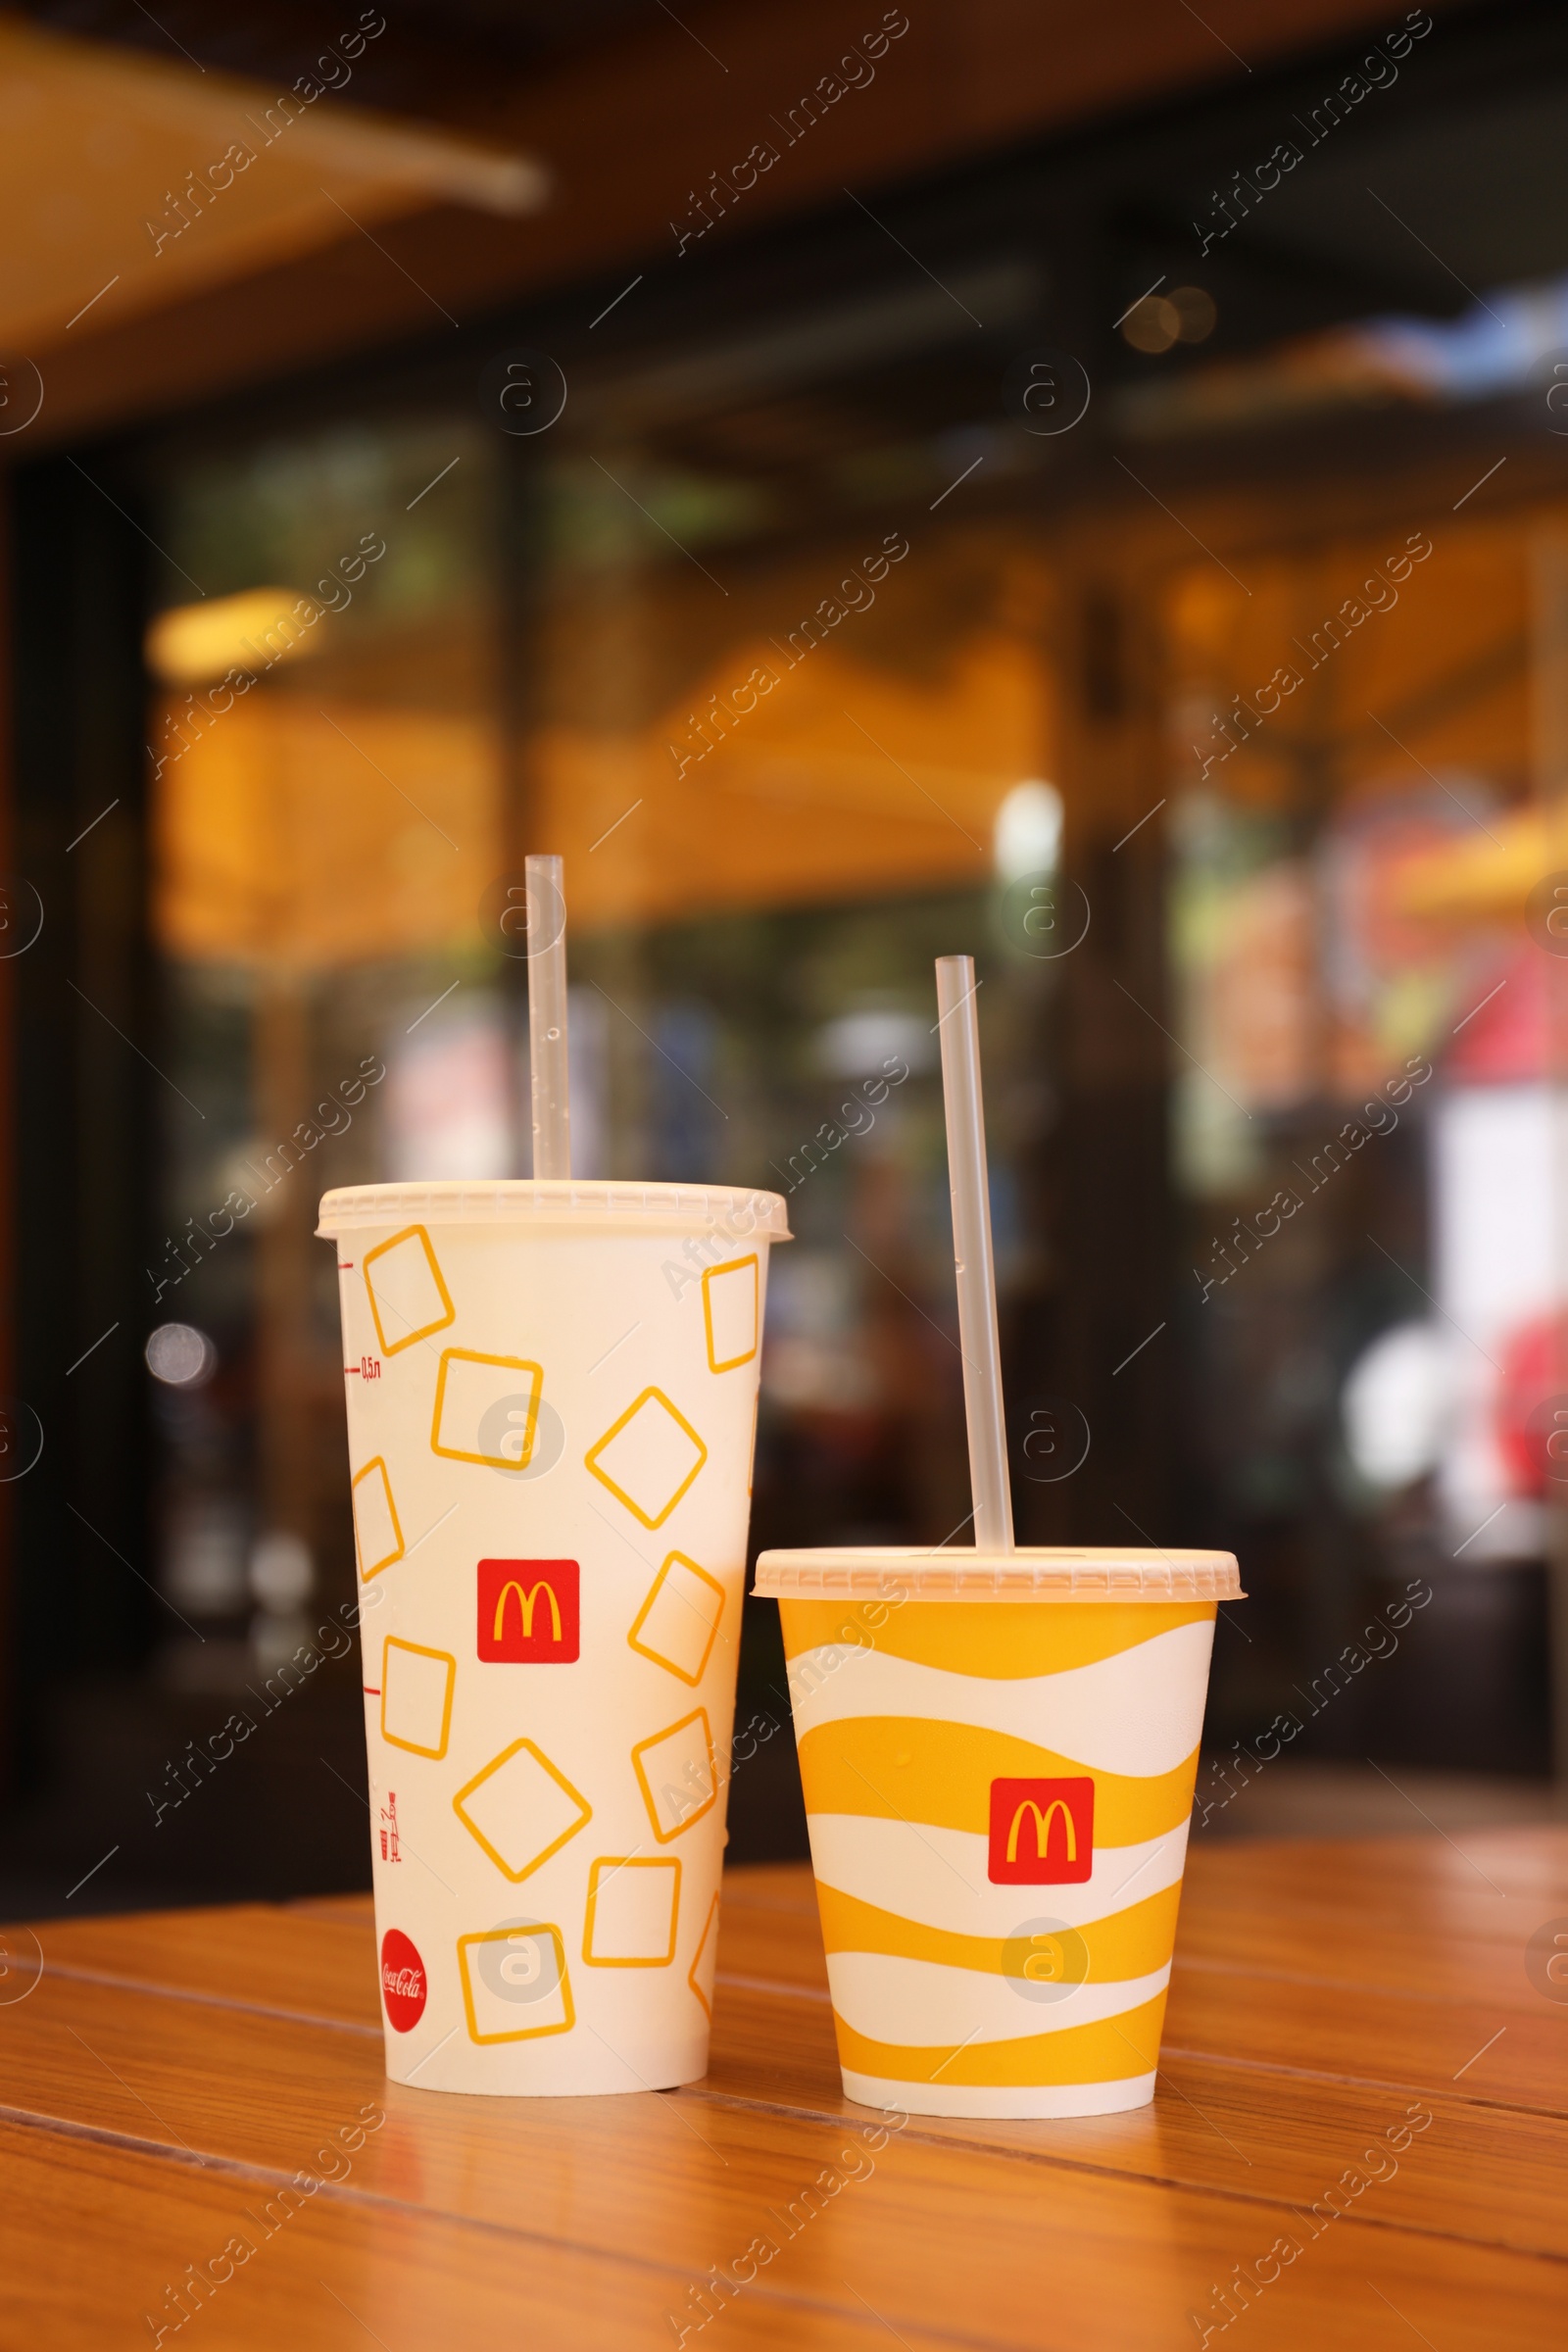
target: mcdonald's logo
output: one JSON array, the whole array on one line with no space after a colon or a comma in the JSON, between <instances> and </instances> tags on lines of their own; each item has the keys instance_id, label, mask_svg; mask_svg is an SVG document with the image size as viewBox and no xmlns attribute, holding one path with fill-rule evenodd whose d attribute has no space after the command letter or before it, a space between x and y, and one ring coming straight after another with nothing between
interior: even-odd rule
<instances>
[{"instance_id":1,"label":"mcdonald's logo","mask_svg":"<svg viewBox=\"0 0 1568 2352\"><path fill-rule=\"evenodd\" d=\"M477 1656L484 1662L542 1663L574 1663L579 1657L579 1566L576 1561L486 1559L477 1564Z\"/></svg>"},{"instance_id":2,"label":"mcdonald's logo","mask_svg":"<svg viewBox=\"0 0 1568 2352\"><path fill-rule=\"evenodd\" d=\"M501 1586L492 1630L492 1640L503 1641L508 1600L515 1594L520 1602L523 1641L531 1641L533 1615L540 1593L544 1594L548 1602L552 1621L552 1640L558 1646L562 1640L561 1614L554 1587L541 1579L525 1594L516 1580L510 1580Z\"/></svg>"},{"instance_id":3,"label":"mcdonald's logo","mask_svg":"<svg viewBox=\"0 0 1568 2352\"><path fill-rule=\"evenodd\" d=\"M1094 1781L1090 1776L1053 1779L998 1779L992 1783L989 1821L989 1879L996 1884L1060 1884L1088 1882L1093 1866Z\"/></svg>"},{"instance_id":4,"label":"mcdonald's logo","mask_svg":"<svg viewBox=\"0 0 1568 2352\"><path fill-rule=\"evenodd\" d=\"M1065 1825L1066 1845L1064 1858L1075 1865L1077 1858L1076 1829L1071 1815L1060 1798L1053 1798L1044 1818L1035 1800L1026 1799L1015 1808L1008 1834L1006 1859L1009 1864L1016 1862L1020 1831L1027 1817L1033 1818L1036 1854L1049 1857L1051 1835L1054 1820L1059 1813Z\"/></svg>"}]
</instances>

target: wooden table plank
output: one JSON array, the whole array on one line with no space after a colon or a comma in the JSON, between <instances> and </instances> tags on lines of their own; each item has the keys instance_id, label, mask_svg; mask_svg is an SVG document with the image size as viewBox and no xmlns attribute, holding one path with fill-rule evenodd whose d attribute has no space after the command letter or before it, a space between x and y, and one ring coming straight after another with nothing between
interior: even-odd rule
<instances>
[{"instance_id":1,"label":"wooden table plank","mask_svg":"<svg viewBox=\"0 0 1568 2352\"><path fill-rule=\"evenodd\" d=\"M1467 1828L1456 1839L1442 1833L1423 1833L1413 1816L1410 1837L1353 1839L1303 1839L1211 1840L1196 1835L1189 1847L1188 1882L1209 1899L1224 1886L1253 1889L1257 1897L1310 1906L1352 1889L1357 1902L1374 1911L1391 1911L1418 1891L1426 1901L1441 1897L1506 1899L1568 1898L1568 1824Z\"/></svg>"},{"instance_id":2,"label":"wooden table plank","mask_svg":"<svg viewBox=\"0 0 1568 2352\"><path fill-rule=\"evenodd\" d=\"M1315 1922L1304 1934L1297 1919L1272 1919L1254 1926L1239 1958L1239 1938L1228 1922L1195 1906L1181 1919L1177 1942L1178 1965L1188 1970L1209 1969L1246 1974L1254 1981L1310 1982L1345 1989L1392 1992L1414 2002L1441 1997L1538 2016L1544 1997L1525 1973L1523 1935L1493 1941L1436 1934L1429 1927L1398 1930L1375 1926L1326 1936Z\"/></svg>"},{"instance_id":3,"label":"wooden table plank","mask_svg":"<svg viewBox=\"0 0 1568 2352\"><path fill-rule=\"evenodd\" d=\"M1463 2080L1467 2096L1483 2097L1541 2114L1568 2115L1568 2019L1556 2005L1543 2000L1535 2013L1512 2013L1488 2004L1432 1998L1416 2002L1401 1994L1250 1976L1238 1971L1187 1971L1178 1965L1172 1976L1163 2045L1173 2055L1199 2055L1346 2081L1409 2086L1442 2094Z\"/></svg>"},{"instance_id":4,"label":"wooden table plank","mask_svg":"<svg viewBox=\"0 0 1568 2352\"><path fill-rule=\"evenodd\" d=\"M167 2290L236 2238L255 2249L205 2304L198 2339L229 2346L339 2347L358 2338L333 2299L391 2352L514 2340L525 2315L529 2346L594 2347L676 2338L669 2315L692 2314L700 2275L486 2227L328 2187L285 2213L276 2177L236 2167L218 2172L130 2148L0 2122L7 2195L0 2213L0 2306L11 2340L84 2347L149 2336L144 2315L170 2309ZM760 2199L741 2242L712 2231L708 2260L725 2266L764 2230L783 2241L765 2268L719 2310L738 2343L863 2347L897 2333L907 2345L1147 2348L1194 2336L1190 2313L1206 2310L1240 2264L1251 2273L1282 2236L1277 2213L1140 2183L1111 2185L1053 2170L1018 2166L1003 2214L960 2176L934 2194L893 2162L806 2216L791 2236ZM1528 2352L1561 2344L1564 2281L1561 2265L1343 2221L1312 2236L1307 2223L1293 2226L1299 2251L1262 2292L1268 2343L1282 2349L1382 2341L1388 2326L1375 2294L1441 2344L1497 2342ZM609 2203L585 2161L573 2193Z\"/></svg>"},{"instance_id":5,"label":"wooden table plank","mask_svg":"<svg viewBox=\"0 0 1568 2352\"><path fill-rule=\"evenodd\" d=\"M1178 2059L1162 2062L1155 2102L1131 2116L1065 2120L1053 2126L1048 2159L1307 2208L1411 2103L1397 2094L1245 2073L1219 2064ZM1568 2211L1561 2188L1568 2172L1568 2125L1555 2118L1526 2117L1474 2102L1431 2096L1424 2101L1434 2120L1401 2158L1396 2178L1380 2180L1374 2205L1356 2211L1360 2219L1568 2259ZM1042 2161L1037 2126L987 2122L975 2143L973 2124L957 2119L921 2119L924 2134L1007 2151L1026 2161Z\"/></svg>"},{"instance_id":6,"label":"wooden table plank","mask_svg":"<svg viewBox=\"0 0 1568 2352\"><path fill-rule=\"evenodd\" d=\"M302 1906L265 1904L36 1923L46 1975L63 1972L112 1983L154 1987L270 2014L342 2023L381 2039L382 2028L374 1956L373 1914L367 1895L357 1915L318 1917Z\"/></svg>"},{"instance_id":7,"label":"wooden table plank","mask_svg":"<svg viewBox=\"0 0 1568 2352\"><path fill-rule=\"evenodd\" d=\"M286 2343L292 2352L333 2352L373 2337L390 2352L516 2344L526 2316L528 2346L577 2352L674 2339L668 2314L684 2302L690 2283L676 2272L597 2254L591 2261L564 2247L323 2188L297 2208L284 2207L280 2180L235 2168L219 2173L137 2151L0 2122L0 2158L8 2190L0 2206L0 2322L7 2345L47 2345L51 2352L104 2352L105 2345L193 2342L235 2352ZM823 2304L803 2311L799 2299L773 2288L748 2299L746 2342L768 2348L800 2345L804 2324L828 2352L869 2352L888 2338L872 2317ZM189 2282L192 2266L223 2265L225 2246L230 2273L204 2294ZM905 2332L916 2346L939 2342L913 2319ZM182 2307L193 2334L174 2331ZM185 2306L169 2298L184 2280Z\"/></svg>"},{"instance_id":8,"label":"wooden table plank","mask_svg":"<svg viewBox=\"0 0 1568 2352\"><path fill-rule=\"evenodd\" d=\"M1300 1845L1195 1854L1158 2097L1137 2115L1034 2125L916 2118L868 2148L868 2114L842 2099L809 1874L788 1865L732 1873L725 1889L712 2071L681 2094L579 2101L466 2099L390 2086L382 2076L368 1899L41 1925L46 1974L26 2002L0 2011L0 2130L10 2203L0 2199L0 2307L6 2339L98 2346L132 2328L185 2268L224 2242L201 2233L236 2202L258 2214L299 2166L336 2170L329 2137L368 2108L385 2118L353 2153L347 2177L318 2190L214 2297L197 2324L209 2344L357 2342L368 2327L391 2352L527 2334L529 2344L696 2340L699 2281L770 2230L779 2250L715 2317L737 2343L884 2344L1099 2348L1200 2340L1190 2313L1226 2316L1214 2295L1288 2231L1300 2248L1270 2285L1232 2288L1260 2303L1251 2337L1261 2345L1385 2345L1417 2328L1436 2345L1560 2342L1568 2282L1563 2009L1519 1998L1524 1929L1478 1920L1477 1903L1533 1916L1568 1887L1568 1837L1536 1831L1465 1840L1504 1892L1473 1891L1439 1838L1325 1848L1303 1873ZM1433 2120L1333 2226L1300 2218L1419 2094ZM1359 1908L1358 1979L1321 1946ZM1503 2037L1466 2070L1448 2045L1475 2023ZM1450 1928L1425 1988L1403 1983L1433 1933ZM29 2270L17 2241L30 2228L50 2251Z\"/></svg>"},{"instance_id":9,"label":"wooden table plank","mask_svg":"<svg viewBox=\"0 0 1568 2352\"><path fill-rule=\"evenodd\" d=\"M551 2220L552 2232L581 2243L680 2252L700 2271L705 2239L689 2243L690 2215L710 2209L733 2236L751 2208L733 2208L733 2190L783 2207L813 2171L864 2136L868 2113L844 2101L830 2047L821 2046L814 2095L792 2114L770 2114L764 2173L750 2161L755 2117L711 2082L686 2098L478 2102L385 2084L378 2050L360 2034L89 1984L48 1981L6 2020L3 2109L287 2174L303 2164L330 2174L329 2135L367 2104L380 2105L390 2120L355 2171L368 2191L415 2199L426 2209L516 2228L515 2180L554 2180L590 2147L613 2222ZM1397 2096L1271 2079L1265 2088L1235 2068L1167 2065L1159 2100L1131 2116L1064 2121L1048 2127L912 2118L900 2135L900 2173L931 2172L940 2189L956 2162L981 2157L990 2196L1005 2203L1006 2169L1020 2160L1289 2205L1310 2203L1411 2102ZM1568 2258L1568 2216L1560 2192L1568 2168L1568 2125L1450 2099L1432 2103L1434 2119L1376 2195L1378 2222Z\"/></svg>"}]
</instances>

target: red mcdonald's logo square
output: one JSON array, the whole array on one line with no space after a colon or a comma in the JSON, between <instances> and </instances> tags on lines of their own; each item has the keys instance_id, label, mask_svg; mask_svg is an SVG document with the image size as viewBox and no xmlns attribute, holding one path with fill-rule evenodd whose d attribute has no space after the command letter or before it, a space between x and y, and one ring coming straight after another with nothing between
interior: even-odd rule
<instances>
[{"instance_id":1,"label":"red mcdonald's logo square","mask_svg":"<svg viewBox=\"0 0 1568 2352\"><path fill-rule=\"evenodd\" d=\"M1087 1882L1092 1875L1093 1852L1094 1780L1086 1776L1049 1779L1004 1778L992 1782L989 1824L989 1879L996 1884L1062 1884Z\"/></svg>"},{"instance_id":2,"label":"red mcdonald's logo square","mask_svg":"<svg viewBox=\"0 0 1568 2352\"><path fill-rule=\"evenodd\" d=\"M579 1564L572 1560L529 1560L484 1559L477 1563L477 1655L482 1662L568 1663L579 1657Z\"/></svg>"}]
</instances>

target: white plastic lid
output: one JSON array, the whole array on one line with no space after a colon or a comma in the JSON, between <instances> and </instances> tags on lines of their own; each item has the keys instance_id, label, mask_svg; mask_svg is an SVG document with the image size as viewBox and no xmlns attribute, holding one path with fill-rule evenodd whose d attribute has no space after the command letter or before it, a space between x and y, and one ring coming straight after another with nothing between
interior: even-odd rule
<instances>
[{"instance_id":1,"label":"white plastic lid","mask_svg":"<svg viewBox=\"0 0 1568 2352\"><path fill-rule=\"evenodd\" d=\"M942 1549L858 1548L767 1551L759 1556L754 1592L783 1598L845 1600L867 1597L924 1600L1200 1601L1244 1598L1235 1555L1222 1551L1135 1549L1120 1547L1021 1547L1007 1554L956 1546Z\"/></svg>"},{"instance_id":2,"label":"white plastic lid","mask_svg":"<svg viewBox=\"0 0 1568 2352\"><path fill-rule=\"evenodd\" d=\"M785 1200L775 1194L725 1188L571 1179L391 1183L329 1191L320 1200L318 1239L407 1224L505 1224L534 1228L577 1229L596 1226L644 1233L714 1233L741 1246L750 1240L789 1241Z\"/></svg>"}]
</instances>

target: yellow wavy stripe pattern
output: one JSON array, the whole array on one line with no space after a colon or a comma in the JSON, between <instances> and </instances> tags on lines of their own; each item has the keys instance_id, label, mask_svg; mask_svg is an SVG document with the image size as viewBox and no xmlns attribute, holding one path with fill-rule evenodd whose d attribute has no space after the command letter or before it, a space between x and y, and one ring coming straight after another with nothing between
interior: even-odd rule
<instances>
[{"instance_id":1,"label":"yellow wavy stripe pattern","mask_svg":"<svg viewBox=\"0 0 1568 2352\"><path fill-rule=\"evenodd\" d=\"M1046 2034L995 2041L927 2046L878 2042L858 2034L834 2013L841 2066L850 2071L887 2081L983 2086L1022 2086L1105 2082L1148 2074L1156 2068L1165 1999L1164 1992L1116 2018Z\"/></svg>"},{"instance_id":2,"label":"yellow wavy stripe pattern","mask_svg":"<svg viewBox=\"0 0 1568 2352\"><path fill-rule=\"evenodd\" d=\"M885 1818L989 1836L989 1788L996 1778L1092 1777L1095 1784L1094 1847L1130 1845L1153 1838L1177 1827L1191 1811L1199 1749L1166 1774L1139 1777L1093 1771L1076 1761L1010 1736L973 1726L921 1718L863 1716L828 1722L810 1729L798 1743L807 1813L840 1813Z\"/></svg>"},{"instance_id":3,"label":"yellow wavy stripe pattern","mask_svg":"<svg viewBox=\"0 0 1568 2352\"><path fill-rule=\"evenodd\" d=\"M1011 1680L1063 1671L1122 1653L1173 1628L1215 1618L1215 1603L1104 1602L1079 1603L984 1602L966 1605L791 1599L779 1602L787 1656L830 1645L864 1646L919 1664L989 1679Z\"/></svg>"},{"instance_id":4,"label":"yellow wavy stripe pattern","mask_svg":"<svg viewBox=\"0 0 1568 2352\"><path fill-rule=\"evenodd\" d=\"M818 1882L817 1892L825 1951L857 1951L932 1961L993 1975L1021 1975L1027 1945L926 1926L882 1909ZM1069 1968L1076 1979L1087 1956L1087 1982L1097 1984L1137 1978L1166 1966L1171 1961L1181 1889L1176 1884L1104 1918L1064 1935ZM1041 1915L1050 1914L1050 1887L1017 1890L1038 1895Z\"/></svg>"}]
</instances>

